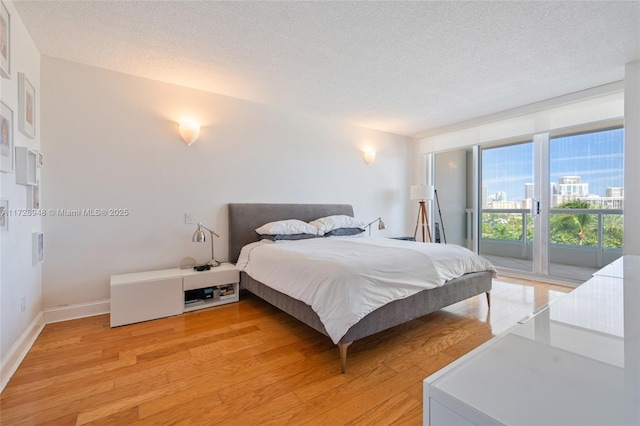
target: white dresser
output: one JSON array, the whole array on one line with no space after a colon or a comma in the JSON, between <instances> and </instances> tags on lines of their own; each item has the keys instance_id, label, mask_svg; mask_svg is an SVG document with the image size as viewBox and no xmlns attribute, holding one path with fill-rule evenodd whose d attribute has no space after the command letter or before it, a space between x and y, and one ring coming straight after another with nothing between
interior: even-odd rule
<instances>
[{"instance_id":1,"label":"white dresser","mask_svg":"<svg viewBox=\"0 0 640 426\"><path fill-rule=\"evenodd\" d=\"M495 338L424 380L424 425L640 425L640 256L625 256L595 274L593 278L533 316L524 319L509 331Z\"/></svg>"}]
</instances>

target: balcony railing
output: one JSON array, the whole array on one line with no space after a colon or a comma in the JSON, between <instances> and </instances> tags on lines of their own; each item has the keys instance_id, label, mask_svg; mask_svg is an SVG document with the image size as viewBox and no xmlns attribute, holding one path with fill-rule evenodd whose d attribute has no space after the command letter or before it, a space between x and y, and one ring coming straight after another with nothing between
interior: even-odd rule
<instances>
[{"instance_id":1,"label":"balcony railing","mask_svg":"<svg viewBox=\"0 0 640 426\"><path fill-rule=\"evenodd\" d=\"M594 268L598 268L618 258L622 253L623 211L619 209L562 209L550 209L549 227L550 259L556 263ZM480 252L483 254L520 259L533 259L533 221L529 209L482 209L482 228L480 246Z\"/></svg>"}]
</instances>

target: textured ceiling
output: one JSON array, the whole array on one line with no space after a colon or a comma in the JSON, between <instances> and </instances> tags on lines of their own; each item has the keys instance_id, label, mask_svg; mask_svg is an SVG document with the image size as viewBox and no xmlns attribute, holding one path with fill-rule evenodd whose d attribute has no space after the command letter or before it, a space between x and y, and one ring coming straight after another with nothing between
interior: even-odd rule
<instances>
[{"instance_id":1,"label":"textured ceiling","mask_svg":"<svg viewBox=\"0 0 640 426\"><path fill-rule=\"evenodd\" d=\"M15 1L15 5L41 53L66 60L322 116L336 118L380 130L412 136L417 133L623 79L625 63L640 59L640 1L458 2L288 2L88 1Z\"/></svg>"}]
</instances>

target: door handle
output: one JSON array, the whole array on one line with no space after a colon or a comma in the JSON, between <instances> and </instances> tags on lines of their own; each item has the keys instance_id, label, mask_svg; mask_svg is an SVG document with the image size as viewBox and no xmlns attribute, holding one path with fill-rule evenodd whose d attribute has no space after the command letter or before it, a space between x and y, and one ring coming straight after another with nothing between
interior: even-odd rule
<instances>
[{"instance_id":1,"label":"door handle","mask_svg":"<svg viewBox=\"0 0 640 426\"><path fill-rule=\"evenodd\" d=\"M540 215L541 211L541 205L540 201L536 199L532 199L531 212L532 217L536 217L536 216Z\"/></svg>"}]
</instances>

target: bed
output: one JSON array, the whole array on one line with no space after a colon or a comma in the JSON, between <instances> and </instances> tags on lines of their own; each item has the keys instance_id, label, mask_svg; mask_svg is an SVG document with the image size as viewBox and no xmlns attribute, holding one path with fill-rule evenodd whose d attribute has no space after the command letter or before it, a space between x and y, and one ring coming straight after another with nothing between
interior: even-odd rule
<instances>
[{"instance_id":1,"label":"bed","mask_svg":"<svg viewBox=\"0 0 640 426\"><path fill-rule=\"evenodd\" d=\"M347 349L354 341L423 316L457 302L485 293L490 307L490 291L495 270L468 273L448 281L442 286L418 292L408 297L390 302L370 312L347 330L336 343L339 350L342 374L346 372ZM297 219L307 222L323 217L334 215L354 216L352 205L342 204L260 204L230 203L229 208L229 261L237 263L242 248L261 239L255 230L266 223L286 219ZM240 273L240 285L245 289L325 335L330 336L316 312L307 304L270 287L255 279L245 272ZM401 242L405 244L420 244L411 242Z\"/></svg>"}]
</instances>

